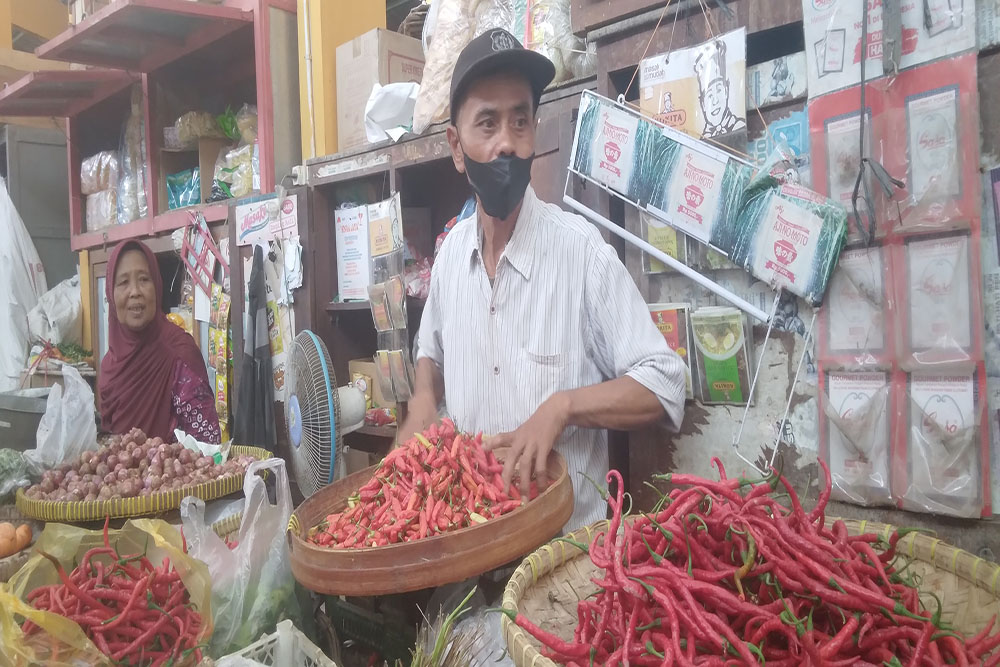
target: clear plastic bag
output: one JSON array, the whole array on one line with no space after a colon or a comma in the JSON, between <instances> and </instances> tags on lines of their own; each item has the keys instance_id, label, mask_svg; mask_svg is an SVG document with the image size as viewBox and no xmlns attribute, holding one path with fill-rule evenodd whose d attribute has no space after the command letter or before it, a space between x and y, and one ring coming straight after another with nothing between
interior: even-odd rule
<instances>
[{"instance_id":1,"label":"clear plastic bag","mask_svg":"<svg viewBox=\"0 0 1000 667\"><path fill-rule=\"evenodd\" d=\"M117 153L113 151L102 151L85 159L81 166L81 193L85 195L93 195L116 187L119 180L119 161Z\"/></svg>"},{"instance_id":2,"label":"clear plastic bag","mask_svg":"<svg viewBox=\"0 0 1000 667\"><path fill-rule=\"evenodd\" d=\"M293 508L285 463L282 459L273 458L266 461L252 463L246 474L244 488L246 498L237 546L232 550L218 537L204 518L204 502L191 496L182 501L181 516L189 554L207 564L212 578L213 619L215 628L208 650L209 655L217 657L238 651L254 641L263 633L273 632L278 621L288 618L300 628L306 619L299 601L296 584L291 572L285 530ZM276 505L270 503L264 481L257 473L268 469L274 476L276 485Z\"/></svg>"},{"instance_id":3,"label":"clear plastic bag","mask_svg":"<svg viewBox=\"0 0 1000 667\"><path fill-rule=\"evenodd\" d=\"M900 433L905 454L897 458L903 463L895 476L898 481L898 492L903 508L913 511L972 518L991 515L989 452L989 430L985 417L986 398L984 369L980 363L975 373L921 373L901 374L897 391L901 396Z\"/></svg>"},{"instance_id":4,"label":"clear plastic bag","mask_svg":"<svg viewBox=\"0 0 1000 667\"><path fill-rule=\"evenodd\" d=\"M891 363L894 358L892 337L889 326L892 320L894 306L890 264L891 255L886 247L880 245L844 250L830 281L827 297L827 307L820 311L821 324L820 355L825 360L838 362L842 367L860 369Z\"/></svg>"},{"instance_id":5,"label":"clear plastic bag","mask_svg":"<svg viewBox=\"0 0 1000 667\"><path fill-rule=\"evenodd\" d=\"M473 37L475 11L481 0L434 0L433 5L441 5L432 10L437 12L433 39L429 45L420 91L415 104L412 130L416 134L422 134L431 124L448 118L451 81L455 63L460 53Z\"/></svg>"},{"instance_id":6,"label":"clear plastic bag","mask_svg":"<svg viewBox=\"0 0 1000 667\"><path fill-rule=\"evenodd\" d=\"M58 614L36 610L24 601L29 592L39 587L59 583L57 572L50 562L36 553L11 579L8 584L0 587L0 653L6 661L2 664L27 665L46 665L52 667L112 664L88 638L78 624ZM166 557L176 570L189 593L192 604L205 617L200 639L203 643L212 632L210 605L211 581L205 565L183 552L181 537L177 530L162 520L141 519L128 521L123 528L109 532L111 543L123 554L145 553L152 563L161 563ZM68 571L76 564L81 556L91 548L103 545L103 532L50 522L40 536L34 548L56 557ZM30 620L42 629L26 638L18 625L19 616ZM192 657L185 664L190 665L195 661Z\"/></svg>"},{"instance_id":7,"label":"clear plastic bag","mask_svg":"<svg viewBox=\"0 0 1000 667\"><path fill-rule=\"evenodd\" d=\"M114 188L86 196L85 213L85 231L95 231L116 224L118 219L118 189Z\"/></svg>"},{"instance_id":8,"label":"clear plastic bag","mask_svg":"<svg viewBox=\"0 0 1000 667\"><path fill-rule=\"evenodd\" d=\"M820 435L824 457L830 467L833 487L832 494L836 500L868 506L889 504L891 500L890 475L891 452L890 448L893 417L890 374L884 371L856 372L827 371L820 372Z\"/></svg>"},{"instance_id":9,"label":"clear plastic bag","mask_svg":"<svg viewBox=\"0 0 1000 667\"><path fill-rule=\"evenodd\" d=\"M168 197L168 208L172 210L201 203L200 176L198 167L166 176L166 185Z\"/></svg>"},{"instance_id":10,"label":"clear plastic bag","mask_svg":"<svg viewBox=\"0 0 1000 667\"><path fill-rule=\"evenodd\" d=\"M256 105L245 104L236 115L236 125L240 135L240 141L244 144L252 144L257 141L258 131L258 117Z\"/></svg>"},{"instance_id":11,"label":"clear plastic bag","mask_svg":"<svg viewBox=\"0 0 1000 667\"><path fill-rule=\"evenodd\" d=\"M117 224L125 224L147 216L148 211L146 203L145 182L146 159L145 150L145 126L142 109L142 96L140 87L133 87L131 112L123 127L119 153L120 157L120 174L117 197Z\"/></svg>"},{"instance_id":12,"label":"clear plastic bag","mask_svg":"<svg viewBox=\"0 0 1000 667\"><path fill-rule=\"evenodd\" d=\"M224 136L217 123L214 115L206 111L191 111L182 115L176 120L174 125L180 145L184 147L195 146L200 138L223 138Z\"/></svg>"},{"instance_id":13,"label":"clear plastic bag","mask_svg":"<svg viewBox=\"0 0 1000 667\"><path fill-rule=\"evenodd\" d=\"M78 458L85 450L97 449L97 431L94 406L94 395L89 385L72 366L64 365L62 369L64 383L52 387L46 403L46 409L39 424L36 437L36 448L25 453L26 459L38 474L62 463Z\"/></svg>"},{"instance_id":14,"label":"clear plastic bag","mask_svg":"<svg viewBox=\"0 0 1000 667\"><path fill-rule=\"evenodd\" d=\"M965 231L953 234L910 237L897 246L893 264L900 300L897 325L899 352L896 356L905 370L919 370L943 364L970 364L982 360L982 338L984 329L980 296L978 239Z\"/></svg>"},{"instance_id":15,"label":"clear plastic bag","mask_svg":"<svg viewBox=\"0 0 1000 667\"><path fill-rule=\"evenodd\" d=\"M213 202L233 198L240 198L249 195L253 190L253 145L245 144L220 153L216 163L211 195L208 201Z\"/></svg>"}]
</instances>

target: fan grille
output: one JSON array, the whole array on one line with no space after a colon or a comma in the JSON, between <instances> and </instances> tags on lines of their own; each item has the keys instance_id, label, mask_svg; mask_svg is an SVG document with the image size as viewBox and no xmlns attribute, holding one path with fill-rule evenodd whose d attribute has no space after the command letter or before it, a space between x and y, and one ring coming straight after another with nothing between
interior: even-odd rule
<instances>
[{"instance_id":1,"label":"fan grille","mask_svg":"<svg viewBox=\"0 0 1000 667\"><path fill-rule=\"evenodd\" d=\"M341 461L342 440L339 432L340 414L339 396L329 353L323 342L310 331L303 331L294 339L288 366L288 398L286 402L286 416L291 434L293 430L301 432L297 445L292 437L291 458L292 471L303 494L309 496L334 480L337 463Z\"/></svg>"}]
</instances>

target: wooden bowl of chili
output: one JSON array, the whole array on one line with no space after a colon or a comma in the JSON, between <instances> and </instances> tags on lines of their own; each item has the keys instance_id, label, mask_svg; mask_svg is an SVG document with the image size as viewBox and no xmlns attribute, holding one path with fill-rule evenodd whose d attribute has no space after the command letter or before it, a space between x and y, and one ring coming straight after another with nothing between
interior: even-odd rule
<instances>
[{"instance_id":1,"label":"wooden bowl of chili","mask_svg":"<svg viewBox=\"0 0 1000 667\"><path fill-rule=\"evenodd\" d=\"M289 523L288 534L292 570L295 577L304 587L323 595L372 596L410 592L461 581L496 569L528 554L558 534L573 513L573 490L565 459L558 452L552 451L548 460L549 485L535 498L511 512L468 527L420 539L378 547L335 549L319 546L307 540L309 530L329 515L346 509L349 499L372 478L379 466L365 469L327 486L305 500L294 512Z\"/></svg>"}]
</instances>

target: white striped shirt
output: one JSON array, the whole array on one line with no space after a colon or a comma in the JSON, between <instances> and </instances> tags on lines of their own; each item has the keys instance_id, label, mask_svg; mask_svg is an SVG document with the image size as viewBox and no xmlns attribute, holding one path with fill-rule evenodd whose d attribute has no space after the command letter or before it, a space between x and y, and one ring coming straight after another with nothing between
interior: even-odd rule
<instances>
[{"instance_id":1,"label":"white striped shirt","mask_svg":"<svg viewBox=\"0 0 1000 667\"><path fill-rule=\"evenodd\" d=\"M613 248L605 242L595 227L582 218L540 201L529 186L512 236L500 258L492 287L482 259L480 227L474 214L458 222L447 236L432 270L430 291L420 326L417 358L431 358L443 372L446 411L462 431L493 435L517 429L554 392L587 386L627 375L657 395L675 429L681 422L685 392L685 366L656 328L641 294ZM603 486L608 469L607 431L568 427L555 446L567 461L576 498L573 515L564 530L572 530L605 517L607 505L580 472Z\"/></svg>"}]
</instances>

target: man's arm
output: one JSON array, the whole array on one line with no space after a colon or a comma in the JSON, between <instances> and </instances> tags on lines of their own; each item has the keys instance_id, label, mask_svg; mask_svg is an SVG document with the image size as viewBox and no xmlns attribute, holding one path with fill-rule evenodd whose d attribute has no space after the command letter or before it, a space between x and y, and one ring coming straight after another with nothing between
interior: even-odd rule
<instances>
[{"instance_id":1,"label":"man's arm","mask_svg":"<svg viewBox=\"0 0 1000 667\"><path fill-rule=\"evenodd\" d=\"M444 396L444 380L440 369L432 359L423 357L418 360L415 372L415 390L410 400L407 404L407 414L405 419L397 430L397 444L404 442L416 433L421 432L434 422L438 413L438 408Z\"/></svg>"}]
</instances>

